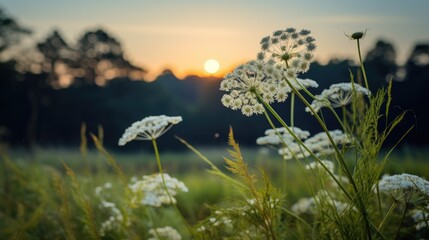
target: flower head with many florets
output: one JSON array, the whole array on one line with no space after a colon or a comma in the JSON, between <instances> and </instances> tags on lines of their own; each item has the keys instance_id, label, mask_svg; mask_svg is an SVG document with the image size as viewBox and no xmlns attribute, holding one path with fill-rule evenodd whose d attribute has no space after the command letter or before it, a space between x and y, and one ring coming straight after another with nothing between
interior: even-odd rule
<instances>
[{"instance_id":1,"label":"flower head with many florets","mask_svg":"<svg viewBox=\"0 0 429 240\"><path fill-rule=\"evenodd\" d=\"M349 104L353 100L354 94L359 95L365 95L369 96L371 94L369 90L356 83L339 83L337 84L332 84L329 88L324 90L321 94L314 97L316 98L311 104L311 106L315 112L318 112L321 108L325 107L329 107L335 108L345 106ZM308 112L312 111L307 106L306 111Z\"/></svg>"},{"instance_id":2,"label":"flower head with many florets","mask_svg":"<svg viewBox=\"0 0 429 240\"><path fill-rule=\"evenodd\" d=\"M290 91L290 89L287 84L280 84L278 80L280 76L278 69L271 64L254 61L251 61L238 67L231 73L226 75L222 81L219 89L228 93L224 94L221 101L224 106L235 110L240 110L244 115L249 116L256 114L261 114L264 112L264 108L258 96L267 103L272 103L275 101L281 102L285 101Z\"/></svg>"},{"instance_id":3,"label":"flower head with many florets","mask_svg":"<svg viewBox=\"0 0 429 240\"><path fill-rule=\"evenodd\" d=\"M172 126L181 122L183 117L177 116L171 117L169 116L161 115L159 116L153 116L147 117L140 121L135 122L128 128L127 128L122 136L119 140L118 145L122 146L131 141L136 140L152 140L156 139L162 135L169 130Z\"/></svg>"},{"instance_id":4,"label":"flower head with many florets","mask_svg":"<svg viewBox=\"0 0 429 240\"><path fill-rule=\"evenodd\" d=\"M303 29L299 31L294 28L286 28L288 29L275 31L272 35L263 38L260 43L262 51L257 56L258 60L262 60L266 61L268 59L274 61L278 67L284 70L290 74L303 73L308 72L310 64L314 57L314 52L316 48L315 39L310 35L311 31Z\"/></svg>"},{"instance_id":5,"label":"flower head with many florets","mask_svg":"<svg viewBox=\"0 0 429 240\"><path fill-rule=\"evenodd\" d=\"M129 185L132 195L131 201L133 204L140 205L159 207L162 205L175 204L177 200L173 197L179 193L177 192L187 192L189 191L185 184L175 178L170 177L168 173L163 173L163 176L159 173L148 176L143 176L141 180L138 180ZM165 189L163 186L163 181L161 177L164 177L165 182ZM166 191L166 187L168 190L168 194Z\"/></svg>"}]
</instances>

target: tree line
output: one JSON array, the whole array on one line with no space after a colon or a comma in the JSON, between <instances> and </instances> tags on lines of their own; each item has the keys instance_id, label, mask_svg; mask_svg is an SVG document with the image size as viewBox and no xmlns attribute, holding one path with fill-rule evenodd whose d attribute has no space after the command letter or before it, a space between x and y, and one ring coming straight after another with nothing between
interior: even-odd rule
<instances>
[{"instance_id":1,"label":"tree line","mask_svg":"<svg viewBox=\"0 0 429 240\"><path fill-rule=\"evenodd\" d=\"M240 143L254 145L256 138L262 135L265 129L270 128L263 117L248 118L223 107L220 102L219 79L189 76L182 80L175 77L173 72L166 70L154 81L150 83L143 81L146 70L128 61L120 42L104 29L94 29L83 34L74 45L66 42L59 31L55 30L47 38L28 49L5 59L6 53L21 40L29 36L32 31L20 24L0 9L0 140L14 146L25 146L31 149L35 146L78 146L80 139L80 130L82 123L86 124L89 131L94 132L101 126L104 130L104 142L106 146L114 148L124 129L134 122L150 115L181 115L185 121L175 127L174 133L192 142L204 145L225 144L229 126L233 127ZM410 126L414 125L414 129L403 141L410 144L428 144L429 120L425 97L429 89L429 43L416 44L404 66L396 65L396 51L392 44L385 40L379 40L365 56L365 63L371 91L387 86L388 81L393 80L393 111L410 110L406 120L392 137L392 142L398 139ZM333 59L327 64L313 63L309 72L302 76L318 81L320 88L311 91L319 93L333 83L349 81L350 70L359 78L359 70L353 61L345 59ZM320 130L304 110L304 106L298 105L296 114L297 126L315 133ZM181 147L173 137L160 138L168 148ZM286 105L275 107L286 116L289 110ZM138 149L142 145L138 143L132 143L126 149Z\"/></svg>"}]
</instances>

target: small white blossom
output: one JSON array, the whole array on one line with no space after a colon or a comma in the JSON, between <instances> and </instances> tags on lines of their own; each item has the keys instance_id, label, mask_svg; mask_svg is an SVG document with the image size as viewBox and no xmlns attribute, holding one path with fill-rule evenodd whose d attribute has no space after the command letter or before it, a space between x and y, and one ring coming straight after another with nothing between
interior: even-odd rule
<instances>
[{"instance_id":1,"label":"small white blossom","mask_svg":"<svg viewBox=\"0 0 429 240\"><path fill-rule=\"evenodd\" d=\"M141 120L134 123L128 128L127 128L122 136L119 140L118 145L122 146L131 141L136 140L151 140L156 139L162 135L169 130L172 126L181 122L183 117L177 116L171 117L169 116L161 115L159 116L153 116L147 117Z\"/></svg>"},{"instance_id":2,"label":"small white blossom","mask_svg":"<svg viewBox=\"0 0 429 240\"><path fill-rule=\"evenodd\" d=\"M321 132L305 140L304 143L311 151L317 155L326 155L334 153L335 151L334 147L329 139L327 134L325 133L327 132ZM344 145L351 142L350 137L342 132L341 130L331 130L333 131L329 131L329 136L330 135L335 145Z\"/></svg>"},{"instance_id":3,"label":"small white blossom","mask_svg":"<svg viewBox=\"0 0 429 240\"><path fill-rule=\"evenodd\" d=\"M323 200L323 202L328 204L334 208L332 209L339 213L343 212L345 209L349 208L350 205L346 203L333 199L331 197L329 193L323 190L320 190L314 197L306 198L302 198L298 200L298 202L293 205L292 205L291 209L294 213L299 214L315 214L319 211L324 211L327 209L319 209L320 206L324 206L324 204L321 204ZM353 208L351 208L355 210L357 209Z\"/></svg>"},{"instance_id":4,"label":"small white blossom","mask_svg":"<svg viewBox=\"0 0 429 240\"><path fill-rule=\"evenodd\" d=\"M310 156L310 152L307 151L304 147L299 144L295 142L289 142L286 147L280 148L278 151L279 154L283 156L283 159L288 160L295 158L298 159L306 158L306 157Z\"/></svg>"},{"instance_id":5,"label":"small white blossom","mask_svg":"<svg viewBox=\"0 0 429 240\"><path fill-rule=\"evenodd\" d=\"M168 226L161 228L151 229L150 228L149 233L152 237L147 240L181 240L182 238L180 234L179 234L177 230L169 226Z\"/></svg>"},{"instance_id":6,"label":"small white blossom","mask_svg":"<svg viewBox=\"0 0 429 240\"><path fill-rule=\"evenodd\" d=\"M414 195L418 194L420 195L429 196L429 181L415 175L407 174L406 173L402 174L389 176L386 175L382 177L378 184L378 189L380 192L384 192L389 194L397 200L409 201Z\"/></svg>"},{"instance_id":7,"label":"small white blossom","mask_svg":"<svg viewBox=\"0 0 429 240\"><path fill-rule=\"evenodd\" d=\"M300 198L291 208L292 212L296 213L297 214L303 214L308 213L306 214L311 214L315 213L316 207L317 207L316 202L314 198Z\"/></svg>"},{"instance_id":8,"label":"small white blossom","mask_svg":"<svg viewBox=\"0 0 429 240\"><path fill-rule=\"evenodd\" d=\"M286 84L279 84L279 80L281 76L278 69L269 64L255 61L251 61L238 67L231 73L226 75L225 76L220 85L220 90L228 92L222 96L221 101L224 106L233 110L240 110L246 116L251 116L255 114L261 114L264 112L264 108L257 96L258 94L267 104L276 101L280 102L285 101L290 90Z\"/></svg>"},{"instance_id":9,"label":"small white blossom","mask_svg":"<svg viewBox=\"0 0 429 240\"><path fill-rule=\"evenodd\" d=\"M313 59L313 54L316 48L315 39L310 35L311 31L303 29L304 30L299 31L294 28L286 28L288 29L275 31L272 35L263 38L260 43L262 51L257 56L258 60L270 60L276 63L276 65L285 70L290 70L289 74L294 74L307 72L310 64Z\"/></svg>"},{"instance_id":10,"label":"small white blossom","mask_svg":"<svg viewBox=\"0 0 429 240\"><path fill-rule=\"evenodd\" d=\"M328 169L329 172L333 173L335 167L333 162L328 160L321 160L322 163L318 162L319 161L312 162L306 165L305 168L307 170L318 170L325 171L325 168L321 166L323 165Z\"/></svg>"},{"instance_id":11,"label":"small white blossom","mask_svg":"<svg viewBox=\"0 0 429 240\"><path fill-rule=\"evenodd\" d=\"M257 144L262 145L281 145L284 141L286 144L295 141L294 137L283 127L280 128L272 129L265 130L265 136L261 137L260 137L256 140ZM292 127L291 130L297 138L301 139L306 139L311 134L307 131L301 129L297 127Z\"/></svg>"},{"instance_id":12,"label":"small white blossom","mask_svg":"<svg viewBox=\"0 0 429 240\"><path fill-rule=\"evenodd\" d=\"M130 190L134 194L131 200L133 204L138 204L156 207L159 207L163 204L172 204L176 203L176 199L173 197L180 191L184 192L188 192L188 189L183 182L171 177L166 173L163 174L168 193L165 190L163 185L162 178L161 174L155 174L147 176L143 176L142 179L135 182L129 185ZM168 195L169 192L171 199L171 201Z\"/></svg>"},{"instance_id":13,"label":"small white blossom","mask_svg":"<svg viewBox=\"0 0 429 240\"><path fill-rule=\"evenodd\" d=\"M423 208L425 209L419 209L413 210L412 215L413 220L416 222L416 227L415 225L416 230L420 230L425 228L429 228L429 205Z\"/></svg>"},{"instance_id":14,"label":"small white blossom","mask_svg":"<svg viewBox=\"0 0 429 240\"><path fill-rule=\"evenodd\" d=\"M109 212L110 216L107 220L102 223L100 229L100 234L101 236L105 236L106 232L111 231L116 229L120 229L121 226L124 222L124 218L122 212L117 208L115 203L112 202L102 201L100 207L100 208L105 209ZM130 224L130 222L125 222L126 226Z\"/></svg>"},{"instance_id":15,"label":"small white blossom","mask_svg":"<svg viewBox=\"0 0 429 240\"><path fill-rule=\"evenodd\" d=\"M321 108L325 107L329 107L335 108L348 105L353 99L353 94L360 95L365 95L369 96L371 94L369 90L356 83L340 83L336 84L332 84L329 89L323 90L321 94L314 97L316 98L311 104L312 109L317 113ZM311 111L310 108L306 107L306 111L309 112Z\"/></svg>"}]
</instances>

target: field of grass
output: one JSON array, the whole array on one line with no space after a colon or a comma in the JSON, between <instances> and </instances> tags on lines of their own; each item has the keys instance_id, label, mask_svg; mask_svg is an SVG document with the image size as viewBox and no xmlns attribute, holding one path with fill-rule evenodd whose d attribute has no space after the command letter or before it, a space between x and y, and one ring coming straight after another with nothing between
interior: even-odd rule
<instances>
[{"instance_id":1,"label":"field of grass","mask_svg":"<svg viewBox=\"0 0 429 240\"><path fill-rule=\"evenodd\" d=\"M78 227L85 216L85 206L82 210L79 201L88 199L90 213L94 218L94 225L100 226L107 214L99 207L100 201L94 193L95 188L109 182L112 186L109 197L120 203L124 195L121 179L102 154L94 150L82 155L79 149L38 149L31 154L21 150L3 151L0 167L1 173L0 182L1 186L0 205L0 239L59 239L86 236L85 227ZM164 168L167 173L185 183L190 192L178 194L178 207L190 224L196 224L210 215L209 206L228 206L231 199L239 197L230 183L208 172L209 166L191 151L161 153ZM257 166L263 166L274 185L285 188L288 195L285 205L289 207L300 198L310 196L307 180L302 176L302 170L295 161L287 161L285 167L282 158L268 149L243 149L243 156L251 171L257 172ZM385 173L396 174L405 172L423 177L429 178L429 150L425 148L403 148L395 151L388 162ZM156 160L152 153L142 152L138 153L111 153L127 179L136 176L149 175L157 172ZM222 156L228 156L226 149L212 148L203 148L199 150L216 165L227 173ZM172 210L155 210L159 226L164 221L173 226L180 226L180 221ZM134 235L145 236L144 227L137 225L134 230ZM76 174L76 179L71 178L66 172L64 165L68 166ZM76 182L80 183L79 190L73 187ZM287 175L282 171L286 168Z\"/></svg>"}]
</instances>

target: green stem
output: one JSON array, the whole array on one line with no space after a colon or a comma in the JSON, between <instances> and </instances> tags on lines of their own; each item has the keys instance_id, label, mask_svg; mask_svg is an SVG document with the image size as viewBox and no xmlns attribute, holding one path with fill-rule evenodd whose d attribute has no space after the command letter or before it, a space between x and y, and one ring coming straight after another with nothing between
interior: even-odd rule
<instances>
[{"instance_id":1,"label":"green stem","mask_svg":"<svg viewBox=\"0 0 429 240\"><path fill-rule=\"evenodd\" d=\"M378 231L381 231L384 225L384 224L397 205L397 201L395 199L394 203L393 203L384 217L378 228Z\"/></svg>"},{"instance_id":2,"label":"green stem","mask_svg":"<svg viewBox=\"0 0 429 240\"><path fill-rule=\"evenodd\" d=\"M288 132L295 140L298 143L307 151L308 151L311 156L317 161L320 163L323 168L324 168L337 184L347 197L348 199L353 200L353 198L347 191L337 178L335 176L326 166L321 160L321 159L316 156L294 133L287 125L274 109L262 99L262 97L257 93L255 93L257 97L269 111L276 119Z\"/></svg>"},{"instance_id":3,"label":"green stem","mask_svg":"<svg viewBox=\"0 0 429 240\"><path fill-rule=\"evenodd\" d=\"M359 58L360 63L360 67L364 78L366 88L369 89L368 81L367 78L365 69L363 63L361 55L360 44L360 42L358 38L357 40L357 46Z\"/></svg>"},{"instance_id":4,"label":"green stem","mask_svg":"<svg viewBox=\"0 0 429 240\"><path fill-rule=\"evenodd\" d=\"M405 204L405 208L403 213L401 219L400 223L396 231L394 239L398 239L400 230L402 226L402 224L404 220L408 209L410 204L407 201Z\"/></svg>"},{"instance_id":5,"label":"green stem","mask_svg":"<svg viewBox=\"0 0 429 240\"><path fill-rule=\"evenodd\" d=\"M295 95L293 92L291 95L291 99L290 114L290 123L292 130L294 127L294 111L295 99Z\"/></svg>"},{"instance_id":6,"label":"green stem","mask_svg":"<svg viewBox=\"0 0 429 240\"><path fill-rule=\"evenodd\" d=\"M154 150L157 163L159 171L161 175L162 183L163 187L167 194L173 207L177 213L182 219L189 231L191 235L195 236L195 235L192 228L186 220L174 202L172 197L168 190L165 180L163 172L163 170L160 158L158 147L156 141L156 139L152 139L152 142Z\"/></svg>"},{"instance_id":7,"label":"green stem","mask_svg":"<svg viewBox=\"0 0 429 240\"><path fill-rule=\"evenodd\" d=\"M305 98L297 91L286 77L284 78L288 83L291 87L293 91L304 103L310 110L326 134L329 140L334 148L338 160L345 173L351 184L356 194L360 210L364 218L368 239L372 239L369 220L368 219L368 215L355 182L352 175L347 167L344 159L338 148L329 133L329 131L324 123L317 114ZM343 191L350 200L353 199L347 191L343 187L333 174L326 167L319 158L314 155L300 139L296 137L286 124L270 105L265 102L259 94L257 94L258 99L263 103L275 117L302 146L308 151L312 154L321 165L327 171L338 185Z\"/></svg>"}]
</instances>

